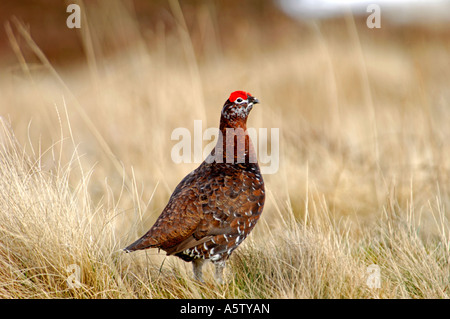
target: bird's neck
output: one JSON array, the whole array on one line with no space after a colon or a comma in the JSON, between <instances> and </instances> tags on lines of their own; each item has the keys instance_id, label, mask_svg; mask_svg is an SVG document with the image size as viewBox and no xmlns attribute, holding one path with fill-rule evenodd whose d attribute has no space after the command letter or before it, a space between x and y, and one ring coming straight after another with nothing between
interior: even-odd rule
<instances>
[{"instance_id":1,"label":"bird's neck","mask_svg":"<svg viewBox=\"0 0 450 319\"><path fill-rule=\"evenodd\" d=\"M221 117L220 122L219 128L221 132L223 132L227 129L237 129L242 128L245 132L247 129L247 120L248 119L239 117L233 118L228 119L224 117Z\"/></svg>"},{"instance_id":2,"label":"bird's neck","mask_svg":"<svg viewBox=\"0 0 450 319\"><path fill-rule=\"evenodd\" d=\"M248 134L245 120L229 121L231 120L221 119L219 136L215 147L212 153L215 159L215 162L220 163L239 164L257 163L256 154L250 138Z\"/></svg>"}]
</instances>

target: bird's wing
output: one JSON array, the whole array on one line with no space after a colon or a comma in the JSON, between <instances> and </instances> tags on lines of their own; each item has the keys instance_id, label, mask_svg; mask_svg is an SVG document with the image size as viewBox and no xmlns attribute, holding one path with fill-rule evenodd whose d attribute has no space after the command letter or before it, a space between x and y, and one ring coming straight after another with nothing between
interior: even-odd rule
<instances>
[{"instance_id":1,"label":"bird's wing","mask_svg":"<svg viewBox=\"0 0 450 319\"><path fill-rule=\"evenodd\" d=\"M170 255L174 254L197 247L208 242L213 239L217 245L227 245L229 240L225 237L219 235L238 236L247 226L250 230L256 222L262 210L263 198L264 198L262 185L256 185L247 177L240 174L231 178L228 176L215 179L211 174L208 183L204 184L203 191L197 200L201 210L201 218L192 234L181 242L165 251ZM241 230L237 229L241 226Z\"/></svg>"},{"instance_id":2,"label":"bird's wing","mask_svg":"<svg viewBox=\"0 0 450 319\"><path fill-rule=\"evenodd\" d=\"M253 179L245 174L237 173L233 170L228 171L220 167L213 169L202 165L185 177L175 189L167 205L151 229L137 241L124 250L128 251L156 247L164 250L170 255L199 246L213 238L228 242L226 238L222 238L218 235L227 235L240 234L239 227L246 225L251 229L261 213L264 196L262 192L263 184L255 184Z\"/></svg>"}]
</instances>

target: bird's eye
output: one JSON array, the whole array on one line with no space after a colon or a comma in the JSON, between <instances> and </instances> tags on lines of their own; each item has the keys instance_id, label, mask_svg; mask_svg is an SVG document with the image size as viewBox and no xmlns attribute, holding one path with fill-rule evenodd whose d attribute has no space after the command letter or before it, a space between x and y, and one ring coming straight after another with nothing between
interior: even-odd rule
<instances>
[{"instance_id":1,"label":"bird's eye","mask_svg":"<svg viewBox=\"0 0 450 319\"><path fill-rule=\"evenodd\" d=\"M241 103L244 101L243 99L239 97L240 98L237 98L235 102L240 104Z\"/></svg>"}]
</instances>

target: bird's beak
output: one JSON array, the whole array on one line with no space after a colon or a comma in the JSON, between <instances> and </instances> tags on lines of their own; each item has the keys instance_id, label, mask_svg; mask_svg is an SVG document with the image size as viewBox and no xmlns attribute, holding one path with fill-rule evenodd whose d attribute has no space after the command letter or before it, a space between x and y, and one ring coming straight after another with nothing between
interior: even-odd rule
<instances>
[{"instance_id":1,"label":"bird's beak","mask_svg":"<svg viewBox=\"0 0 450 319\"><path fill-rule=\"evenodd\" d=\"M249 102L253 104L257 104L260 103L258 99L251 96L249 98Z\"/></svg>"}]
</instances>

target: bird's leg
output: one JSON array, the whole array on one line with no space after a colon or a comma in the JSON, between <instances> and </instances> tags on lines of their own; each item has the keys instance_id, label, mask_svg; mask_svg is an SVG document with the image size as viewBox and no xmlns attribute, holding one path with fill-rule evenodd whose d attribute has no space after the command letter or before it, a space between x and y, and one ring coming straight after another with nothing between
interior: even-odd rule
<instances>
[{"instance_id":1,"label":"bird's leg","mask_svg":"<svg viewBox=\"0 0 450 319\"><path fill-rule=\"evenodd\" d=\"M205 261L205 260L200 258L198 259L194 259L193 262L193 271L195 280L196 280L203 283L202 268Z\"/></svg>"},{"instance_id":2,"label":"bird's leg","mask_svg":"<svg viewBox=\"0 0 450 319\"><path fill-rule=\"evenodd\" d=\"M223 278L223 273L225 266L225 261L223 261L215 263L215 279L218 284L222 284L224 283Z\"/></svg>"}]
</instances>

